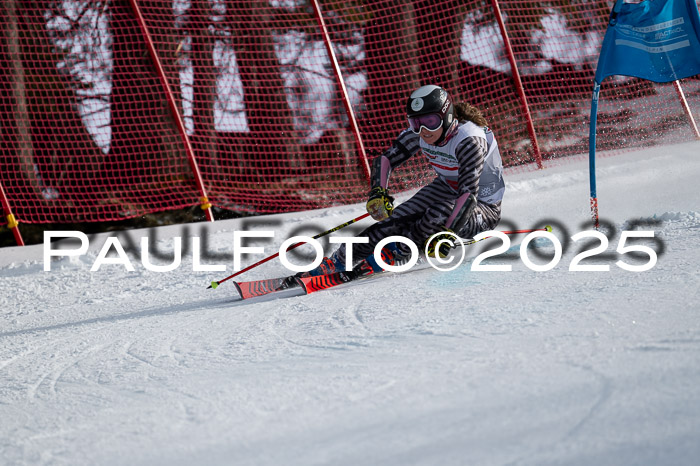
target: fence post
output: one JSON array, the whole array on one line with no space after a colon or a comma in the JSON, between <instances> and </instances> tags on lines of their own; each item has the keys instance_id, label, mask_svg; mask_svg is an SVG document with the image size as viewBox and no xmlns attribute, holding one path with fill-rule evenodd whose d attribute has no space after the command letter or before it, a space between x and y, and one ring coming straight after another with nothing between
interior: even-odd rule
<instances>
[{"instance_id":1,"label":"fence post","mask_svg":"<svg viewBox=\"0 0 700 466\"><path fill-rule=\"evenodd\" d=\"M679 81L674 81L674 86L678 95L681 104L685 112L689 119L690 124L695 134L696 139L700 139L700 132L694 118L686 99L683 91Z\"/></svg>"},{"instance_id":2,"label":"fence post","mask_svg":"<svg viewBox=\"0 0 700 466\"><path fill-rule=\"evenodd\" d=\"M370 165L368 159L356 121L338 62L332 46L329 34L324 21L318 0L312 0L313 5L316 18L324 38L324 42L334 70L336 81L342 93L344 106L349 119L350 123L356 142L364 170L367 182L369 182L371 175Z\"/></svg>"},{"instance_id":3,"label":"fence post","mask_svg":"<svg viewBox=\"0 0 700 466\"><path fill-rule=\"evenodd\" d=\"M205 212L207 220L214 221L211 207L199 168L194 153L193 147L188 137L184 123L176 104L175 99L169 84L152 39L137 2L139 0L130 0L131 6L148 47L150 55L157 72L162 85L166 94L170 110L172 113L186 149L189 164L195 178L200 194L200 206Z\"/></svg>"},{"instance_id":4,"label":"fence post","mask_svg":"<svg viewBox=\"0 0 700 466\"><path fill-rule=\"evenodd\" d=\"M19 228L18 223L13 214L8 200L5 192L1 183L0 184L0 200L7 223L8 228L12 231L13 235L18 246L24 246L25 244L21 235Z\"/></svg>"},{"instance_id":5,"label":"fence post","mask_svg":"<svg viewBox=\"0 0 700 466\"><path fill-rule=\"evenodd\" d=\"M538 143L532 117L517 66L513 50L504 23L498 0L491 0L491 2L502 36L510 64L515 85L519 95L522 112L525 114L527 126L531 141L533 145L533 149L538 168L543 169L541 152Z\"/></svg>"}]
</instances>

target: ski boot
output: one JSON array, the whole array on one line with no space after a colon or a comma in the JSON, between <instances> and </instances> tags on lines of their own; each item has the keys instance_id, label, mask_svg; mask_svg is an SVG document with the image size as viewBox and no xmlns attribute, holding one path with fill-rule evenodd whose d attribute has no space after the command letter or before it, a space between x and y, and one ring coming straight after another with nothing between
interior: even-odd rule
<instances>
[{"instance_id":1,"label":"ski boot","mask_svg":"<svg viewBox=\"0 0 700 466\"><path fill-rule=\"evenodd\" d=\"M311 277L314 276L325 275L345 270L344 269L344 265L334 254L329 257L324 257L320 265L313 269L307 272L301 272L295 275L298 277L301 278Z\"/></svg>"},{"instance_id":2,"label":"ski boot","mask_svg":"<svg viewBox=\"0 0 700 466\"><path fill-rule=\"evenodd\" d=\"M391 266L400 265L407 262L410 257L410 252L404 253L395 242L391 242L381 249L381 257L383 262ZM385 270L377 263L373 254L360 262L353 268L353 272L357 277L366 276L374 273L378 273Z\"/></svg>"}]
</instances>

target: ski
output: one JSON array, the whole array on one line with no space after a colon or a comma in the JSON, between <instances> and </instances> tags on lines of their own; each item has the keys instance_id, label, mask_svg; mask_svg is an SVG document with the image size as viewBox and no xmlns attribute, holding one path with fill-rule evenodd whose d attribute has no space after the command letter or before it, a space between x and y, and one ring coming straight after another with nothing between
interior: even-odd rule
<instances>
[{"instance_id":1,"label":"ski","mask_svg":"<svg viewBox=\"0 0 700 466\"><path fill-rule=\"evenodd\" d=\"M300 287L301 283L293 276L289 276L287 277L283 277L242 282L233 282L242 300L243 299L248 299L294 288Z\"/></svg>"},{"instance_id":2,"label":"ski","mask_svg":"<svg viewBox=\"0 0 700 466\"><path fill-rule=\"evenodd\" d=\"M323 290L347 283L358 278L358 275L352 271L347 272L336 272L328 274L316 276L304 277L298 279L307 294Z\"/></svg>"},{"instance_id":3,"label":"ski","mask_svg":"<svg viewBox=\"0 0 700 466\"><path fill-rule=\"evenodd\" d=\"M384 270L379 269L371 264L369 259L364 259L351 270L335 272L321 275L304 277L292 276L244 282L234 282L241 299L247 299L291 289L298 289L299 293L294 295L308 294L342 285L357 280L362 280L385 274ZM404 258L395 264L392 258L392 265L399 265L408 260Z\"/></svg>"},{"instance_id":4,"label":"ski","mask_svg":"<svg viewBox=\"0 0 700 466\"><path fill-rule=\"evenodd\" d=\"M368 278L382 272L373 272L369 266L360 267L366 263L364 261L360 265L356 266L354 270L337 272L323 275L305 277L291 276L242 282L233 282L236 287L241 299L248 299L297 288L299 288L300 294L308 294L326 289L358 279Z\"/></svg>"},{"instance_id":5,"label":"ski","mask_svg":"<svg viewBox=\"0 0 700 466\"><path fill-rule=\"evenodd\" d=\"M298 280L305 291L308 294L342 285L354 281L369 279L386 274L386 270L377 270L365 259L359 263L350 271L341 271L323 275L298 278ZM406 261L401 261L395 265L400 265Z\"/></svg>"}]
</instances>

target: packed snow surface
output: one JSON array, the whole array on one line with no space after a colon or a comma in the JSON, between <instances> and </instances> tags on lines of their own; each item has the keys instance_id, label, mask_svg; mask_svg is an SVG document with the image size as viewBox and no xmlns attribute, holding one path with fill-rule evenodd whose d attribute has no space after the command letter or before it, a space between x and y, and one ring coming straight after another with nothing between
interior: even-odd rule
<instances>
[{"instance_id":1,"label":"packed snow surface","mask_svg":"<svg viewBox=\"0 0 700 466\"><path fill-rule=\"evenodd\" d=\"M587 162L564 163L538 171L508 173L501 229L534 228L550 223L564 248L558 265L545 273L531 270L521 258L519 246L525 235L513 236L509 252L483 261L485 265L512 265L512 272L472 271L475 255L502 245L496 238L470 246L465 263L451 273L427 269L395 274L301 297L240 301L230 281L213 290L206 285L232 273L234 231L274 230L275 237L255 239L246 246L265 247L264 254L243 256L245 266L273 253L289 235L318 233L364 213L363 205L201 225L169 227L117 236L126 250L146 236L162 252L172 253L177 235L188 245L196 235L209 253L201 264L226 266L226 271L193 271L193 248L183 249L182 264L170 273L147 271L139 254L128 254L135 271L114 263L90 271L108 236L92 236L87 255L55 259L44 272L43 246L0 249L0 464L193 465L437 464L522 465L571 464L696 464L700 455L700 189L700 143L686 143L601 158L598 162L598 199L609 242L606 253L583 260L580 265L608 265L609 271L569 271L575 255L600 244L599 240L570 241L571 235L590 230ZM653 231L656 236L623 244L648 246L659 258L645 273L623 270L617 260L637 266L649 262L649 255L617 252L622 231ZM555 253L550 240L538 238L527 252L533 262L546 265ZM240 276L248 280L288 274L276 259ZM347 236L372 223L364 221L335 235ZM171 259L150 259L165 266Z\"/></svg>"}]
</instances>

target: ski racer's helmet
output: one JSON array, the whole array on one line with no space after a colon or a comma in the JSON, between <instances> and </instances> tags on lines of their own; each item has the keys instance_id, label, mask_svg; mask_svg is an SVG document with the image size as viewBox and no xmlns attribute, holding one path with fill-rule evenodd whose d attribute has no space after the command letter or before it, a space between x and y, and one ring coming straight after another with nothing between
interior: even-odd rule
<instances>
[{"instance_id":1,"label":"ski racer's helmet","mask_svg":"<svg viewBox=\"0 0 700 466\"><path fill-rule=\"evenodd\" d=\"M406 111L410 127L415 133L419 133L422 126L432 131L443 128L442 136L434 143L438 145L445 139L454 121L454 106L451 98L446 90L436 85L426 85L419 88L412 93L408 99L406 106Z\"/></svg>"}]
</instances>

